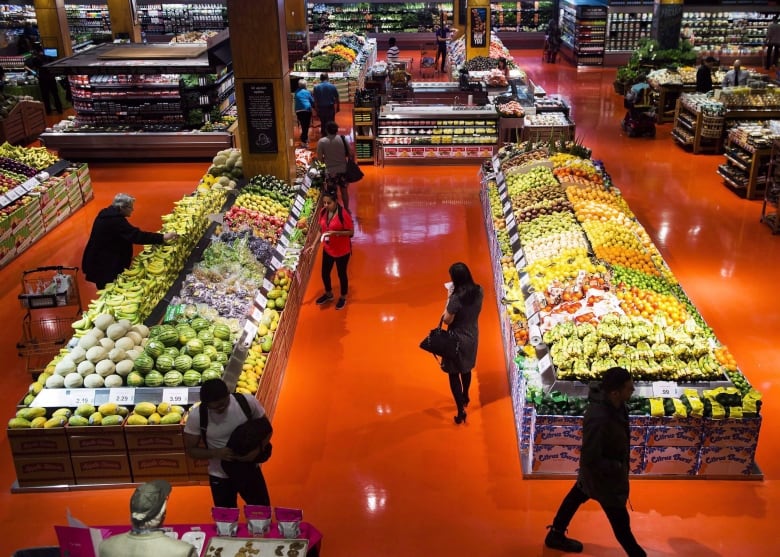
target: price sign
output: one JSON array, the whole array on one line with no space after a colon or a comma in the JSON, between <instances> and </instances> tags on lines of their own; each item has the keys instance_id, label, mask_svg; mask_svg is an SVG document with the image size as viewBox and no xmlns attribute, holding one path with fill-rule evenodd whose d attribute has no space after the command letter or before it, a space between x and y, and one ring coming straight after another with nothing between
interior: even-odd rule
<instances>
[{"instance_id":1,"label":"price sign","mask_svg":"<svg viewBox=\"0 0 780 557\"><path fill-rule=\"evenodd\" d=\"M293 230L294 232L294 227L292 223L288 220L284 226L283 231L288 235L292 234Z\"/></svg>"},{"instance_id":2,"label":"price sign","mask_svg":"<svg viewBox=\"0 0 780 557\"><path fill-rule=\"evenodd\" d=\"M513 259L515 263L516 266L520 268L525 267L524 256L523 252L517 251L513 253Z\"/></svg>"},{"instance_id":3,"label":"price sign","mask_svg":"<svg viewBox=\"0 0 780 557\"><path fill-rule=\"evenodd\" d=\"M208 219L212 222L214 222L220 224L224 224L224 215L219 213L213 213L215 214L210 214L208 215Z\"/></svg>"},{"instance_id":4,"label":"price sign","mask_svg":"<svg viewBox=\"0 0 780 557\"><path fill-rule=\"evenodd\" d=\"M499 160L497 156L493 156L495 157L492 157L492 165L495 172L498 172L500 168L500 165Z\"/></svg>"},{"instance_id":5,"label":"price sign","mask_svg":"<svg viewBox=\"0 0 780 557\"><path fill-rule=\"evenodd\" d=\"M162 402L168 402L169 404L184 405L188 404L189 393L188 388L164 388L162 395Z\"/></svg>"},{"instance_id":6,"label":"price sign","mask_svg":"<svg viewBox=\"0 0 780 557\"><path fill-rule=\"evenodd\" d=\"M507 199L503 204L503 210L505 215L510 215L511 213L511 204Z\"/></svg>"},{"instance_id":7,"label":"price sign","mask_svg":"<svg viewBox=\"0 0 780 557\"><path fill-rule=\"evenodd\" d=\"M8 190L5 195L7 196L10 201L14 201L19 198L19 195L13 190Z\"/></svg>"},{"instance_id":8,"label":"price sign","mask_svg":"<svg viewBox=\"0 0 780 557\"><path fill-rule=\"evenodd\" d=\"M0 198L0 206L4 207L8 205L13 201L6 196L8 195L1 195Z\"/></svg>"},{"instance_id":9,"label":"price sign","mask_svg":"<svg viewBox=\"0 0 780 557\"><path fill-rule=\"evenodd\" d=\"M305 192L307 190L311 187L311 177L307 174L306 174L303 179L302 186Z\"/></svg>"},{"instance_id":10,"label":"price sign","mask_svg":"<svg viewBox=\"0 0 780 557\"><path fill-rule=\"evenodd\" d=\"M540 372L542 372L547 369L549 369L553 367L553 363L552 362L549 354L547 354L539 360L539 368Z\"/></svg>"},{"instance_id":11,"label":"price sign","mask_svg":"<svg viewBox=\"0 0 780 557\"><path fill-rule=\"evenodd\" d=\"M527 322L529 326L539 326L540 322L540 320L538 314L536 314L528 318Z\"/></svg>"},{"instance_id":12,"label":"price sign","mask_svg":"<svg viewBox=\"0 0 780 557\"><path fill-rule=\"evenodd\" d=\"M515 244L519 243L519 235L517 230L516 230L511 234L510 238L510 242L513 244Z\"/></svg>"},{"instance_id":13,"label":"price sign","mask_svg":"<svg viewBox=\"0 0 780 557\"><path fill-rule=\"evenodd\" d=\"M262 311L266 307L267 301L267 296L262 293L258 293L255 298L254 303L254 307L253 305L254 310L258 310ZM254 316L254 312L252 315ZM255 320L258 321L258 319Z\"/></svg>"},{"instance_id":14,"label":"price sign","mask_svg":"<svg viewBox=\"0 0 780 557\"><path fill-rule=\"evenodd\" d=\"M135 397L135 388L111 388L109 391L109 395L108 402L124 405L133 405Z\"/></svg>"},{"instance_id":15,"label":"price sign","mask_svg":"<svg viewBox=\"0 0 780 557\"><path fill-rule=\"evenodd\" d=\"M257 333L258 327L254 322L250 321L246 321L243 329L246 334L246 343L251 344L252 341Z\"/></svg>"},{"instance_id":16,"label":"price sign","mask_svg":"<svg viewBox=\"0 0 780 557\"><path fill-rule=\"evenodd\" d=\"M66 405L71 406L77 406L83 404L94 404L95 396L95 389L66 389L65 392Z\"/></svg>"},{"instance_id":17,"label":"price sign","mask_svg":"<svg viewBox=\"0 0 780 557\"><path fill-rule=\"evenodd\" d=\"M298 211L302 210L302 209L304 205L304 201L302 197L298 196L295 200L294 205L297 210L298 208Z\"/></svg>"},{"instance_id":18,"label":"price sign","mask_svg":"<svg viewBox=\"0 0 780 557\"><path fill-rule=\"evenodd\" d=\"M517 225L516 220L514 215L515 214L510 211L507 215L506 220L507 228L509 229L513 229L517 227Z\"/></svg>"},{"instance_id":19,"label":"price sign","mask_svg":"<svg viewBox=\"0 0 780 557\"><path fill-rule=\"evenodd\" d=\"M526 311L526 316L530 317L531 316L537 313L537 310L534 298L533 296L529 296L525 301Z\"/></svg>"},{"instance_id":20,"label":"price sign","mask_svg":"<svg viewBox=\"0 0 780 557\"><path fill-rule=\"evenodd\" d=\"M31 178L25 182L22 186L26 192L30 191L40 184L40 182L35 178Z\"/></svg>"},{"instance_id":21,"label":"price sign","mask_svg":"<svg viewBox=\"0 0 780 557\"><path fill-rule=\"evenodd\" d=\"M274 288L274 284L267 278L264 278L262 285L262 288L268 291L272 290Z\"/></svg>"},{"instance_id":22,"label":"price sign","mask_svg":"<svg viewBox=\"0 0 780 557\"><path fill-rule=\"evenodd\" d=\"M676 382L670 381L656 381L652 383L653 397L676 398L678 395L678 386Z\"/></svg>"},{"instance_id":23,"label":"price sign","mask_svg":"<svg viewBox=\"0 0 780 557\"><path fill-rule=\"evenodd\" d=\"M530 279L527 273L522 273L520 276L520 284L522 289L526 289L530 284Z\"/></svg>"},{"instance_id":24,"label":"price sign","mask_svg":"<svg viewBox=\"0 0 780 557\"><path fill-rule=\"evenodd\" d=\"M274 270L278 270L279 269L283 266L282 262L278 257L277 255L274 255L271 260L271 266Z\"/></svg>"},{"instance_id":25,"label":"price sign","mask_svg":"<svg viewBox=\"0 0 780 557\"><path fill-rule=\"evenodd\" d=\"M26 194L28 190L26 190L22 185L18 185L20 186L15 187L13 191L18 197L22 197Z\"/></svg>"},{"instance_id":26,"label":"price sign","mask_svg":"<svg viewBox=\"0 0 780 557\"><path fill-rule=\"evenodd\" d=\"M287 234L283 233L280 238L279 240L279 244L284 248L288 247L290 242L289 238Z\"/></svg>"}]
</instances>

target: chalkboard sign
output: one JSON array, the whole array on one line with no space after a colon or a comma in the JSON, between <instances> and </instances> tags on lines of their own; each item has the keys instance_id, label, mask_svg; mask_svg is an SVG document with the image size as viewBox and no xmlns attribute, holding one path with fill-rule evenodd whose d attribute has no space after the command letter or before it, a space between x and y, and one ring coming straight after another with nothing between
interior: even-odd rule
<instances>
[{"instance_id":1,"label":"chalkboard sign","mask_svg":"<svg viewBox=\"0 0 780 557\"><path fill-rule=\"evenodd\" d=\"M271 153L278 153L276 122L273 88L273 83L244 83L245 112L247 120L247 128L249 151L256 154Z\"/></svg>"}]
</instances>

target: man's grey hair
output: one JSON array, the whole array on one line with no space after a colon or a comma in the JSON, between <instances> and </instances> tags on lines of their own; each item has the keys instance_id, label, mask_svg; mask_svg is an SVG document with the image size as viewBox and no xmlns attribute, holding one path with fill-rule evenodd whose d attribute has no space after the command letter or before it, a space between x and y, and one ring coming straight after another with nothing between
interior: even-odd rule
<instances>
[{"instance_id":1,"label":"man's grey hair","mask_svg":"<svg viewBox=\"0 0 780 557\"><path fill-rule=\"evenodd\" d=\"M121 208L128 208L134 206L135 198L125 193L118 193L114 198L112 205Z\"/></svg>"}]
</instances>

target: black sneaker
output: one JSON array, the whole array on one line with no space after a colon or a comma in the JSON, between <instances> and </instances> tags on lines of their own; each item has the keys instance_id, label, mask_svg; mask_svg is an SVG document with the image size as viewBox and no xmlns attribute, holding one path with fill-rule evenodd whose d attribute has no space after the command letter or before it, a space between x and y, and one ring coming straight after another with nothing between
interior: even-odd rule
<instances>
[{"instance_id":1,"label":"black sneaker","mask_svg":"<svg viewBox=\"0 0 780 557\"><path fill-rule=\"evenodd\" d=\"M344 297L340 297L335 306L335 310L340 310L344 308L346 304L346 300Z\"/></svg>"},{"instance_id":2,"label":"black sneaker","mask_svg":"<svg viewBox=\"0 0 780 557\"><path fill-rule=\"evenodd\" d=\"M559 532L551 527L545 539L545 545L549 548L559 550L568 553L581 553L583 550L583 544L576 540L566 537L565 533Z\"/></svg>"},{"instance_id":3,"label":"black sneaker","mask_svg":"<svg viewBox=\"0 0 780 557\"><path fill-rule=\"evenodd\" d=\"M315 300L316 305L323 305L330 302L334 299L334 297L332 293L326 293L321 296Z\"/></svg>"}]
</instances>

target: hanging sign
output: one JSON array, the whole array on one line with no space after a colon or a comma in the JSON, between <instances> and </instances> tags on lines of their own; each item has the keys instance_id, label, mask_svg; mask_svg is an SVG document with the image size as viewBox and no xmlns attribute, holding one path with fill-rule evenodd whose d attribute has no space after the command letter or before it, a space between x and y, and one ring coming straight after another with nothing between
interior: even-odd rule
<instances>
[{"instance_id":1,"label":"hanging sign","mask_svg":"<svg viewBox=\"0 0 780 557\"><path fill-rule=\"evenodd\" d=\"M486 46L486 36L487 26L486 22L487 18L487 8L483 7L472 7L470 10L470 46L473 48L482 48Z\"/></svg>"}]
</instances>

